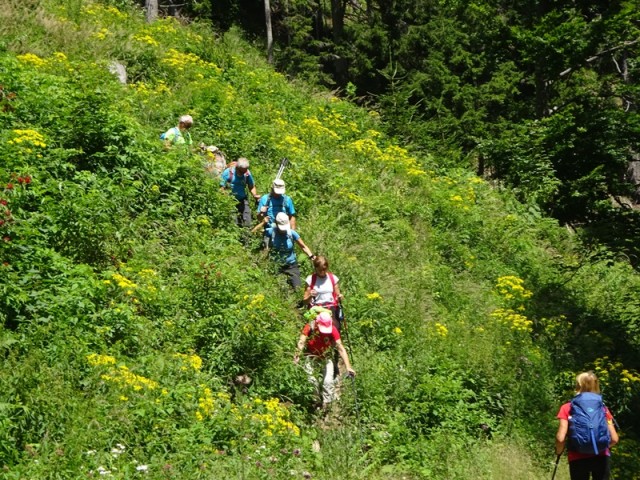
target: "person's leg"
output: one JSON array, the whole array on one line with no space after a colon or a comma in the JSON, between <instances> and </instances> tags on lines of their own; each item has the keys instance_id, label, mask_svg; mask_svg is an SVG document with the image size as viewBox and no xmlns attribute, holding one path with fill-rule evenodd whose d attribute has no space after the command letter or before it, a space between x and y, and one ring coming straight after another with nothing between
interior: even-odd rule
<instances>
[{"instance_id":1,"label":"person's leg","mask_svg":"<svg viewBox=\"0 0 640 480\"><path fill-rule=\"evenodd\" d=\"M240 200L236 202L236 208L235 221L236 225L241 226L242 226L242 222L241 222L243 211L244 205L244 201Z\"/></svg>"},{"instance_id":2,"label":"person's leg","mask_svg":"<svg viewBox=\"0 0 640 480\"><path fill-rule=\"evenodd\" d=\"M593 480L609 480L610 476L610 456L598 456L591 459L591 471Z\"/></svg>"},{"instance_id":3,"label":"person's leg","mask_svg":"<svg viewBox=\"0 0 640 480\"><path fill-rule=\"evenodd\" d=\"M241 223L239 226L247 228L251 228L252 224L252 215L250 205L248 199L244 199L241 203L242 203L242 209L240 213L240 217L239 220Z\"/></svg>"},{"instance_id":4,"label":"person's leg","mask_svg":"<svg viewBox=\"0 0 640 480\"><path fill-rule=\"evenodd\" d=\"M287 275L289 283L294 290L298 290L301 286L300 271L299 266L296 262L295 264L288 264L282 267L281 272Z\"/></svg>"},{"instance_id":5,"label":"person's leg","mask_svg":"<svg viewBox=\"0 0 640 480\"><path fill-rule=\"evenodd\" d=\"M335 349L333 358L334 362L334 378L339 377L340 371L344 371L344 365L340 358L339 352ZM332 313L333 323L338 331L342 336L342 323L338 314L339 306L333 306L329 308ZM342 343L345 343L344 339Z\"/></svg>"},{"instance_id":6,"label":"person's leg","mask_svg":"<svg viewBox=\"0 0 640 480\"><path fill-rule=\"evenodd\" d=\"M251 212L247 198L242 200L238 200L236 204L236 224L240 227L251 228Z\"/></svg>"},{"instance_id":7,"label":"person's leg","mask_svg":"<svg viewBox=\"0 0 640 480\"><path fill-rule=\"evenodd\" d=\"M591 467L590 458L585 459L570 461L569 463L570 480L589 480L590 475L591 471Z\"/></svg>"},{"instance_id":8,"label":"person's leg","mask_svg":"<svg viewBox=\"0 0 640 480\"><path fill-rule=\"evenodd\" d=\"M323 373L323 385L322 389L323 407L326 408L334 399L335 390L334 385L334 364L332 359L328 358L325 362Z\"/></svg>"},{"instance_id":9,"label":"person's leg","mask_svg":"<svg viewBox=\"0 0 640 480\"><path fill-rule=\"evenodd\" d=\"M340 318L339 311L340 307L338 306L332 306L328 309L330 309L332 313L333 322L336 327L341 334L342 334L342 319Z\"/></svg>"},{"instance_id":10,"label":"person's leg","mask_svg":"<svg viewBox=\"0 0 640 480\"><path fill-rule=\"evenodd\" d=\"M309 381L315 388L317 394L320 394L320 387L319 382L315 375L314 368L314 360L308 356L304 356L303 369L307 375Z\"/></svg>"}]
</instances>

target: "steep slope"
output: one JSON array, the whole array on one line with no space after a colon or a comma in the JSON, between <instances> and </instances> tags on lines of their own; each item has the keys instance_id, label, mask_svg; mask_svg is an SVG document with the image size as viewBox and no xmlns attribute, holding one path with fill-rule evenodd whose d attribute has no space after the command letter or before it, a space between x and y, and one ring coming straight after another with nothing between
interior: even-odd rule
<instances>
[{"instance_id":1,"label":"steep slope","mask_svg":"<svg viewBox=\"0 0 640 480\"><path fill-rule=\"evenodd\" d=\"M0 198L6 209L0 229L2 349L0 457L8 478L76 478L107 473L114 478L300 478L544 478L549 472L547 448L553 435L555 407L570 394L572 369L596 367L617 412L637 406L639 390L637 328L639 279L627 265L602 256L592 259L583 256L568 233L466 171L440 171L436 158L418 158L386 136L379 116L302 85L290 85L234 33L215 39L205 25L185 26L170 18L145 25L140 11L101 3L33 2L27 6L9 2L2 23L0 114L5 128L0 136ZM229 157L248 156L260 191L265 193L282 155L292 160L284 176L299 213L299 232L314 252L326 254L340 277L358 378L343 385L338 421L319 429L312 409L313 389L291 359L301 321L294 296L258 251L258 239L245 249L230 219L233 204L203 170L203 156L182 148L165 151L157 137L185 112L195 117L194 139L221 147ZM129 81L123 86L108 70L114 60L126 65ZM247 389L232 382L239 373L253 377ZM616 466L622 474L629 469L621 457Z\"/></svg>"}]
</instances>

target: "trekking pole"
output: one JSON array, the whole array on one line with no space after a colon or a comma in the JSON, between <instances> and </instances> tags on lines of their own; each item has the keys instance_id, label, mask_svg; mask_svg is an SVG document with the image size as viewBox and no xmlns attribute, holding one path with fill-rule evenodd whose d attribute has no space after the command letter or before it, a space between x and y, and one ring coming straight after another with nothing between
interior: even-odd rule
<instances>
[{"instance_id":1,"label":"trekking pole","mask_svg":"<svg viewBox=\"0 0 640 480\"><path fill-rule=\"evenodd\" d=\"M361 448L364 443L364 439L361 422L359 410L359 404L357 394L357 390L355 380L355 375L347 374L347 376L351 378L354 395L354 405L356 414L356 418L358 426Z\"/></svg>"},{"instance_id":2,"label":"trekking pole","mask_svg":"<svg viewBox=\"0 0 640 480\"><path fill-rule=\"evenodd\" d=\"M559 455L558 453L555 463L555 465L553 473L552 478L551 480L554 480L556 475L557 470L560 459L563 452L562 451Z\"/></svg>"},{"instance_id":3,"label":"trekking pole","mask_svg":"<svg viewBox=\"0 0 640 480\"><path fill-rule=\"evenodd\" d=\"M287 159L289 158L283 157L280 164L279 169L275 178L275 180L279 180L280 179L285 168L288 164L289 160Z\"/></svg>"},{"instance_id":4,"label":"trekking pole","mask_svg":"<svg viewBox=\"0 0 640 480\"><path fill-rule=\"evenodd\" d=\"M350 359L353 363L353 356L350 339L349 337L348 328L346 321L344 318L344 311L341 300L338 303L340 310L342 314L342 323L345 334L348 352L350 357Z\"/></svg>"}]
</instances>

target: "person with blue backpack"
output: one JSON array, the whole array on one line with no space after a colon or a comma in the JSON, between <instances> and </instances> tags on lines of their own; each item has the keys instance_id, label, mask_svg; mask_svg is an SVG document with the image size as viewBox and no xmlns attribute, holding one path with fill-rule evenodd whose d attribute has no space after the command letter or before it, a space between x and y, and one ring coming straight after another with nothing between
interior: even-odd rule
<instances>
[{"instance_id":1,"label":"person with blue backpack","mask_svg":"<svg viewBox=\"0 0 640 480\"><path fill-rule=\"evenodd\" d=\"M249 160L245 158L239 158L235 163L231 165L222 172L220 180L220 188L224 191L228 188L237 201L236 210L237 208L237 222L238 226L247 228L251 227L252 221L252 214L248 199L247 189L254 199L258 200L260 197L257 192L255 182L253 177L249 170Z\"/></svg>"},{"instance_id":2,"label":"person with blue backpack","mask_svg":"<svg viewBox=\"0 0 640 480\"><path fill-rule=\"evenodd\" d=\"M280 272L286 275L289 283L294 289L298 289L301 285L300 274L300 270L295 251L296 243L311 260L315 259L315 256L302 240L300 236L296 231L292 229L289 217L285 212L279 212L275 217L275 222L265 229L265 234L269 239L269 245L268 249L270 257L279 264Z\"/></svg>"},{"instance_id":3,"label":"person with blue backpack","mask_svg":"<svg viewBox=\"0 0 640 480\"><path fill-rule=\"evenodd\" d=\"M257 208L257 212L259 223L256 229L261 227L261 224L265 226L263 242L264 249L269 247L269 236L266 231L267 227L275 222L276 215L282 212L286 214L289 220L292 231L296 229L296 211L291 197L285 194L285 183L281 178L277 178L273 181L270 193L263 195L259 200Z\"/></svg>"},{"instance_id":4,"label":"person with blue backpack","mask_svg":"<svg viewBox=\"0 0 640 480\"><path fill-rule=\"evenodd\" d=\"M571 401L562 405L557 416L560 422L556 436L555 447L559 459L566 447L568 454L570 476L571 480L608 480L610 476L610 448L619 441L618 434L614 425L613 416L603 402L600 392L599 380L593 372L589 371L578 374L576 378L576 394Z\"/></svg>"}]
</instances>

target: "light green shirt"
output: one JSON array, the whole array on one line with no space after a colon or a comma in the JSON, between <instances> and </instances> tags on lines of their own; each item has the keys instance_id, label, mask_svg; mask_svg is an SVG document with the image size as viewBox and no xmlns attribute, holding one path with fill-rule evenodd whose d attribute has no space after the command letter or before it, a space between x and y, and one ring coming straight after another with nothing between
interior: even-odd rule
<instances>
[{"instance_id":1,"label":"light green shirt","mask_svg":"<svg viewBox=\"0 0 640 480\"><path fill-rule=\"evenodd\" d=\"M164 135L164 140L176 145L192 145L192 139L190 133L187 131L183 132L182 133L178 127L173 127L167 131Z\"/></svg>"}]
</instances>

